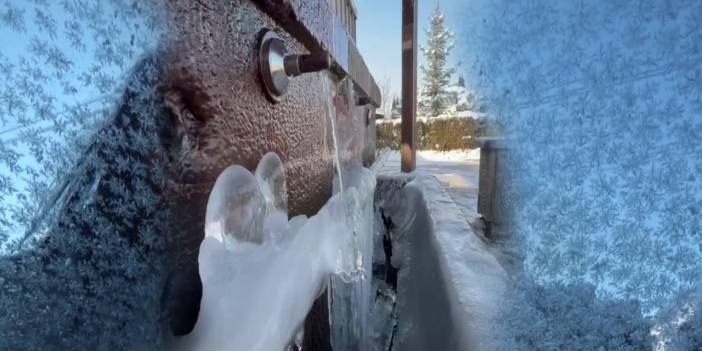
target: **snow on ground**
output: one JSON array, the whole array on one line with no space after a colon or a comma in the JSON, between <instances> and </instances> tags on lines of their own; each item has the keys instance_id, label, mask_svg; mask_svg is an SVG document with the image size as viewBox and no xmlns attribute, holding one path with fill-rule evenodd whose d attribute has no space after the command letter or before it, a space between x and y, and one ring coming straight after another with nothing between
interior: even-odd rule
<instances>
[{"instance_id":1,"label":"snow on ground","mask_svg":"<svg viewBox=\"0 0 702 351\"><path fill-rule=\"evenodd\" d=\"M446 119L463 118L471 118L477 120L484 118L486 118L487 114L482 112L470 111L458 111L438 116L428 117L418 116L416 121L420 121L424 123L430 123L433 121ZM402 118L384 118L382 119L377 119L376 124L390 123L391 124L401 124Z\"/></svg>"},{"instance_id":2,"label":"snow on ground","mask_svg":"<svg viewBox=\"0 0 702 351\"><path fill-rule=\"evenodd\" d=\"M480 161L480 148L474 148L476 149L460 150L442 151L426 150L422 150L418 152L418 156L423 159L427 161L434 162L453 162L476 161Z\"/></svg>"},{"instance_id":3,"label":"snow on ground","mask_svg":"<svg viewBox=\"0 0 702 351\"><path fill-rule=\"evenodd\" d=\"M416 172L420 174L427 174L436 177L463 214L466 221L472 224L478 218L477 207L480 148L469 150L456 150L445 152L427 150L418 152ZM379 172L383 175L400 171L400 151L390 151L387 155L382 156L387 158Z\"/></svg>"}]
</instances>

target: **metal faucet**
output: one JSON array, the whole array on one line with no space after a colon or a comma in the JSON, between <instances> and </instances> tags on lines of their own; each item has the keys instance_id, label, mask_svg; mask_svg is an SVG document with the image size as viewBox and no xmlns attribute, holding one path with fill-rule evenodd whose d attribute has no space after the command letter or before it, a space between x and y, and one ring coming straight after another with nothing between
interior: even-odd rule
<instances>
[{"instance_id":1,"label":"metal faucet","mask_svg":"<svg viewBox=\"0 0 702 351\"><path fill-rule=\"evenodd\" d=\"M307 54L288 54L285 43L275 32L266 29L262 32L259 50L259 67L265 93L270 100L275 103L280 102L282 97L287 91L290 79L305 73L316 72L329 69L331 66L331 58L329 53L323 51Z\"/></svg>"}]
</instances>

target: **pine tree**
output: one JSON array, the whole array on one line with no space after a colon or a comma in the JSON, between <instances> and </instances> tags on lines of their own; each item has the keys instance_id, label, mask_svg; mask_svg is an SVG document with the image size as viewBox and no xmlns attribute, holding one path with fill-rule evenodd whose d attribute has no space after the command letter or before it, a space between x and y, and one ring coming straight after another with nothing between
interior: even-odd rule
<instances>
[{"instance_id":1,"label":"pine tree","mask_svg":"<svg viewBox=\"0 0 702 351\"><path fill-rule=\"evenodd\" d=\"M420 114L427 116L437 116L441 114L446 110L447 104L448 93L446 89L449 84L449 79L454 72L454 68L447 65L447 58L451 49L453 48L453 33L445 27L444 22L445 18L437 4L431 18L431 25L426 33L428 37L426 46L421 48L428 64L420 66L423 73L424 84L419 103Z\"/></svg>"},{"instance_id":2,"label":"pine tree","mask_svg":"<svg viewBox=\"0 0 702 351\"><path fill-rule=\"evenodd\" d=\"M390 118L399 118L401 115L401 102L399 97L395 96L393 99L391 111Z\"/></svg>"}]
</instances>

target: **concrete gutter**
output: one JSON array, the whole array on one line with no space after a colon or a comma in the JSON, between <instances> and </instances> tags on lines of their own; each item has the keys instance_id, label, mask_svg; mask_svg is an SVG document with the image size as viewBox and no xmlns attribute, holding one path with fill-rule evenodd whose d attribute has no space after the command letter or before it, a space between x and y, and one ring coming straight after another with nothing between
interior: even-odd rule
<instances>
[{"instance_id":1,"label":"concrete gutter","mask_svg":"<svg viewBox=\"0 0 702 351\"><path fill-rule=\"evenodd\" d=\"M443 350L492 350L493 330L500 304L507 287L508 275L485 243L465 220L459 209L434 176L413 173L408 175L379 176L378 187L385 193L379 195L384 213L392 218L396 230L393 234L393 265L399 267L398 288L398 316L399 320L397 342L393 350L398 351Z\"/></svg>"},{"instance_id":2,"label":"concrete gutter","mask_svg":"<svg viewBox=\"0 0 702 351\"><path fill-rule=\"evenodd\" d=\"M484 241L480 239L473 229L463 218L459 209L435 177L419 177L407 185L409 189L422 192L431 221L442 271L447 280L447 293L450 299L454 321L464 328L460 333L467 338L467 350L482 350L491 349L492 330L508 279L508 275Z\"/></svg>"}]
</instances>

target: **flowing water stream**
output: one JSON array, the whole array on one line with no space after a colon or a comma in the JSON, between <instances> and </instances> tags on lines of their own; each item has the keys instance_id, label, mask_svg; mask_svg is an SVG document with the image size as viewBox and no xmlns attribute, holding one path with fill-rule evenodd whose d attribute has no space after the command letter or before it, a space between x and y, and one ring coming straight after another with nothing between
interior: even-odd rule
<instances>
[{"instance_id":1,"label":"flowing water stream","mask_svg":"<svg viewBox=\"0 0 702 351\"><path fill-rule=\"evenodd\" d=\"M335 107L333 101L333 97L336 91L332 91L331 84L328 78L321 73L317 73L321 76L320 80L322 84L324 96L328 98L327 104L327 115L330 123L334 152L334 158L336 173L339 185L339 191L343 193L343 185L342 166L341 168L339 145L337 136Z\"/></svg>"}]
</instances>

